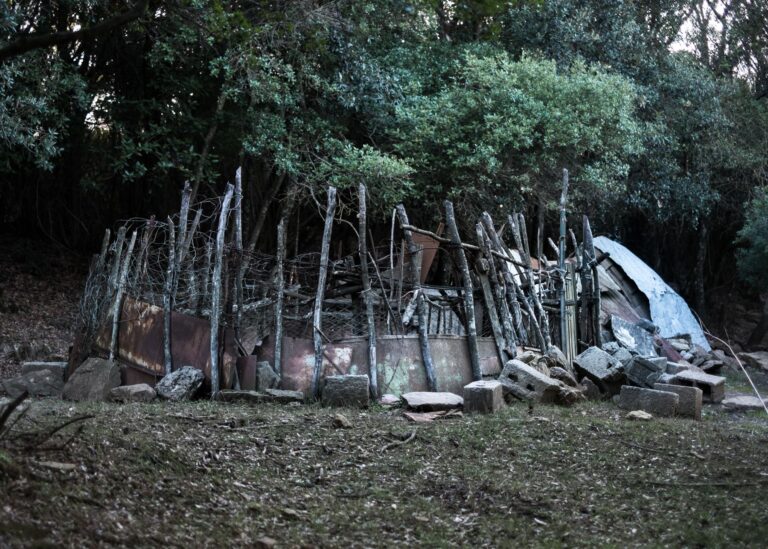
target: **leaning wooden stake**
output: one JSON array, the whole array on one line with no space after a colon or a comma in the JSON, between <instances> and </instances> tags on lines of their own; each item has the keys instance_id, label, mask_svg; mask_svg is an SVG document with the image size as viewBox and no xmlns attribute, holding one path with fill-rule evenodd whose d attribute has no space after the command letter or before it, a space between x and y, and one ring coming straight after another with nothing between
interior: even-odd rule
<instances>
[{"instance_id":1,"label":"leaning wooden stake","mask_svg":"<svg viewBox=\"0 0 768 549\"><path fill-rule=\"evenodd\" d=\"M560 277L558 282L558 286L560 317L560 336L561 350L567 354L568 342L568 324L566 316L566 282L567 272L565 266L566 224L566 206L569 181L568 169L563 169L563 174L562 191L559 206L560 219L558 249L558 270ZM570 361L572 357L568 357Z\"/></svg>"},{"instance_id":2,"label":"leaning wooden stake","mask_svg":"<svg viewBox=\"0 0 768 549\"><path fill-rule=\"evenodd\" d=\"M400 203L396 208L398 217L403 233L409 256L409 265L414 293L419 293L416 297L419 320L418 330L421 352L428 387L430 391L437 391L437 382L431 352L428 334L428 317L420 282L419 248L414 242L411 230L404 228L410 226L404 206Z\"/></svg>"},{"instance_id":3,"label":"leaning wooden stake","mask_svg":"<svg viewBox=\"0 0 768 549\"><path fill-rule=\"evenodd\" d=\"M490 281L489 282L490 271L494 261L489 249L487 255L485 252L484 240L485 236L482 226L479 222L476 226L476 233L478 241L484 251L485 257L478 259L476 266L476 270L480 283L486 310L489 316L497 353L501 367L506 364L507 359L515 356L507 357L508 346L506 342L497 311L497 307Z\"/></svg>"},{"instance_id":4,"label":"leaning wooden stake","mask_svg":"<svg viewBox=\"0 0 768 549\"><path fill-rule=\"evenodd\" d=\"M601 305L600 300L600 288L598 267L591 228L588 217L584 215L583 222L584 239L583 248L583 258L588 261L588 267L591 274L591 295L586 292L586 297L590 299L591 304L593 339L593 344L598 347L602 347L602 336L600 320Z\"/></svg>"},{"instance_id":5,"label":"leaning wooden stake","mask_svg":"<svg viewBox=\"0 0 768 549\"><path fill-rule=\"evenodd\" d=\"M278 377L282 378L282 350L283 328L283 313L285 290L284 266L286 251L286 215L283 215L279 223L277 231L277 271L275 308L274 347L274 370Z\"/></svg>"},{"instance_id":6,"label":"leaning wooden stake","mask_svg":"<svg viewBox=\"0 0 768 549\"><path fill-rule=\"evenodd\" d=\"M336 205L336 190L333 186L328 188L327 208L322 240L318 283L313 312L313 318L314 368L311 387L312 395L316 398L320 398L320 381L322 373L323 359L322 324L322 310L327 274L327 266L329 257L330 243L333 221Z\"/></svg>"},{"instance_id":7,"label":"leaning wooden stake","mask_svg":"<svg viewBox=\"0 0 768 549\"><path fill-rule=\"evenodd\" d=\"M121 226L118 231L114 249L114 254L112 259L111 270L108 282L109 289L112 296L116 292L122 258L122 251L124 243L126 231L125 226Z\"/></svg>"},{"instance_id":8,"label":"leaning wooden stake","mask_svg":"<svg viewBox=\"0 0 768 549\"><path fill-rule=\"evenodd\" d=\"M234 190L233 184L228 184L227 189L222 202L216 238L216 244L214 266L211 282L212 286L210 321L210 353L212 398L215 398L220 388L219 365L219 337L221 318L222 294L222 274L226 227Z\"/></svg>"},{"instance_id":9,"label":"leaning wooden stake","mask_svg":"<svg viewBox=\"0 0 768 549\"><path fill-rule=\"evenodd\" d=\"M137 232L133 230L127 251L120 270L119 278L117 284L112 314L113 322L111 338L109 359L114 360L116 355L119 327L119 322L121 314L123 294L134 246L136 240ZM116 261L119 262L120 258L116 256ZM124 228L121 228L124 234Z\"/></svg>"},{"instance_id":10,"label":"leaning wooden stake","mask_svg":"<svg viewBox=\"0 0 768 549\"><path fill-rule=\"evenodd\" d=\"M376 348L376 332L374 315L373 298L369 276L368 267L366 208L366 188L364 184L359 184L359 212L358 247L361 269L361 277L363 288L363 298L365 305L368 334L368 363L371 395L374 399L378 398L378 386Z\"/></svg>"},{"instance_id":11,"label":"leaning wooden stake","mask_svg":"<svg viewBox=\"0 0 768 549\"><path fill-rule=\"evenodd\" d=\"M170 216L168 218L168 246L169 252L167 269L163 295L163 307L164 311L163 318L163 338L164 360L164 370L166 376L173 371L171 344L171 322L174 298L174 289L176 273L176 243L174 222Z\"/></svg>"},{"instance_id":12,"label":"leaning wooden stake","mask_svg":"<svg viewBox=\"0 0 768 549\"><path fill-rule=\"evenodd\" d=\"M243 282L245 273L242 268L243 256L242 206L242 191L241 166L236 169L235 181L236 181L233 207L234 215L234 222L235 242L232 256L233 266L233 275L235 278L235 289L234 304L236 309L234 326L235 336L238 341L240 337L240 330L242 319L243 297ZM239 389L239 378L237 384Z\"/></svg>"},{"instance_id":13,"label":"leaning wooden stake","mask_svg":"<svg viewBox=\"0 0 768 549\"><path fill-rule=\"evenodd\" d=\"M455 218L453 205L451 201L445 200L444 205L445 213L448 231L452 244L455 249L455 254L462 277L464 293L465 316L467 324L467 341L473 378L476 381L482 380L482 376L477 345L477 333L474 304L473 286L467 260L464 251Z\"/></svg>"}]
</instances>

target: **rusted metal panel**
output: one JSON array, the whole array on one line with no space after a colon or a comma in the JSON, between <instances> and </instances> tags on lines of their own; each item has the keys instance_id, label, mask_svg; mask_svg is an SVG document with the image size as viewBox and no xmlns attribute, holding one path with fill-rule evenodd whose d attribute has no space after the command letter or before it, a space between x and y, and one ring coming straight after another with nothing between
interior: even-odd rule
<instances>
[{"instance_id":1,"label":"rusted metal panel","mask_svg":"<svg viewBox=\"0 0 768 549\"><path fill-rule=\"evenodd\" d=\"M117 358L120 363L150 375L160 377L164 376L163 335L163 309L154 305L126 297L121 312L118 336L118 349ZM171 348L174 367L190 366L204 371L207 383L210 379L210 326L206 320L172 311L171 322ZM232 384L236 355L233 335L231 330L226 330L223 338L224 346L222 365L222 388L229 388ZM102 327L96 341L96 348L103 352L108 351L111 334L111 322L109 318Z\"/></svg>"},{"instance_id":2,"label":"rusted metal panel","mask_svg":"<svg viewBox=\"0 0 768 549\"><path fill-rule=\"evenodd\" d=\"M418 336L380 336L377 340L377 358L379 385L384 393L400 394L410 391L427 391L428 387L422 364ZM461 394L464 386L472 381L466 338L454 336L430 336L430 342L439 390ZM281 388L309 392L314 358L313 340L298 338L284 337L282 366L283 376ZM366 337L357 337L326 344L323 364L324 376L340 374L359 374L368 375ZM492 338L480 337L477 341L483 375L496 376L500 371L500 366ZM270 360L272 343L267 340L259 355L259 360Z\"/></svg>"}]
</instances>

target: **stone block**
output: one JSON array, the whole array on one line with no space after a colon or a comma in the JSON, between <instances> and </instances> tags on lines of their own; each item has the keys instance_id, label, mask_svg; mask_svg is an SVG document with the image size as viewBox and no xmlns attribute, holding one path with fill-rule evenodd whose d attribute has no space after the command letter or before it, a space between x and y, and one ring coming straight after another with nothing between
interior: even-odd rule
<instances>
[{"instance_id":1,"label":"stone block","mask_svg":"<svg viewBox=\"0 0 768 549\"><path fill-rule=\"evenodd\" d=\"M634 324L626 321L618 316L613 315L611 318L611 326L613 335L618 343L629 350L641 356L657 356L655 348L652 334L638 324Z\"/></svg>"},{"instance_id":2,"label":"stone block","mask_svg":"<svg viewBox=\"0 0 768 549\"><path fill-rule=\"evenodd\" d=\"M499 381L491 380L481 380L466 385L463 390L464 408L464 412L475 413L494 413L504 408L503 390L502 385Z\"/></svg>"},{"instance_id":3,"label":"stone block","mask_svg":"<svg viewBox=\"0 0 768 549\"><path fill-rule=\"evenodd\" d=\"M656 390L671 392L677 394L679 398L677 411L677 415L691 418L697 420L701 421L702 401L703 392L699 389L694 387L661 383L656 383L653 388Z\"/></svg>"},{"instance_id":4,"label":"stone block","mask_svg":"<svg viewBox=\"0 0 768 549\"><path fill-rule=\"evenodd\" d=\"M322 395L322 403L331 406L368 407L370 396L369 378L365 375L337 375L326 377Z\"/></svg>"},{"instance_id":5,"label":"stone block","mask_svg":"<svg viewBox=\"0 0 768 549\"><path fill-rule=\"evenodd\" d=\"M722 405L728 410L733 411L741 411L764 410L763 404L759 398L755 396L743 395L739 395L737 396L733 396L726 398L722 401Z\"/></svg>"},{"instance_id":6,"label":"stone block","mask_svg":"<svg viewBox=\"0 0 768 549\"><path fill-rule=\"evenodd\" d=\"M581 380L581 385L583 389L583 393L587 400L591 400L595 401L600 400L604 397L603 396L598 386L590 379L590 378L586 377Z\"/></svg>"},{"instance_id":7,"label":"stone block","mask_svg":"<svg viewBox=\"0 0 768 549\"><path fill-rule=\"evenodd\" d=\"M667 363L666 358L650 358L635 356L626 368L625 371L627 379L633 383L640 386L651 387L657 382L662 373L666 373L666 369Z\"/></svg>"},{"instance_id":8,"label":"stone block","mask_svg":"<svg viewBox=\"0 0 768 549\"><path fill-rule=\"evenodd\" d=\"M183 367L163 377L157 384L155 388L158 396L165 399L173 401L182 401L189 400L194 397L202 385L204 380L204 375L202 371L191 366L183 366Z\"/></svg>"},{"instance_id":9,"label":"stone block","mask_svg":"<svg viewBox=\"0 0 768 549\"><path fill-rule=\"evenodd\" d=\"M574 365L578 373L587 377L597 385L601 391L610 394L617 393L625 378L624 367L619 360L607 352L597 347L590 347L575 358Z\"/></svg>"},{"instance_id":10,"label":"stone block","mask_svg":"<svg viewBox=\"0 0 768 549\"><path fill-rule=\"evenodd\" d=\"M120 368L116 362L93 357L86 360L70 377L64 387L62 395L64 399L76 401L107 401L110 397L111 390L121 384Z\"/></svg>"},{"instance_id":11,"label":"stone block","mask_svg":"<svg viewBox=\"0 0 768 549\"><path fill-rule=\"evenodd\" d=\"M49 370L55 374L60 376L63 383L68 364L65 362L45 362L36 361L32 362L26 362L21 365L21 374L23 375L28 373L37 372L45 370Z\"/></svg>"},{"instance_id":12,"label":"stone block","mask_svg":"<svg viewBox=\"0 0 768 549\"><path fill-rule=\"evenodd\" d=\"M719 403L725 398L725 378L704 373L697 370L686 370L675 375L670 382L671 384L697 387L703 391L703 401L708 402Z\"/></svg>"},{"instance_id":13,"label":"stone block","mask_svg":"<svg viewBox=\"0 0 768 549\"><path fill-rule=\"evenodd\" d=\"M550 369L550 377L560 381L566 385L573 387L578 387L578 383L571 373L564 369L556 366Z\"/></svg>"},{"instance_id":14,"label":"stone block","mask_svg":"<svg viewBox=\"0 0 768 549\"><path fill-rule=\"evenodd\" d=\"M768 351L758 351L750 353L743 352L738 355L741 360L745 364L764 371L768 371Z\"/></svg>"},{"instance_id":15,"label":"stone block","mask_svg":"<svg viewBox=\"0 0 768 549\"><path fill-rule=\"evenodd\" d=\"M110 397L113 402L150 402L156 398L156 392L154 388L142 382L141 384L129 385L117 387L110 391Z\"/></svg>"},{"instance_id":16,"label":"stone block","mask_svg":"<svg viewBox=\"0 0 768 549\"><path fill-rule=\"evenodd\" d=\"M276 388L280 382L280 378L273 369L269 362L265 361L261 361L256 364L255 381L255 391L264 391L268 389Z\"/></svg>"},{"instance_id":17,"label":"stone block","mask_svg":"<svg viewBox=\"0 0 768 549\"><path fill-rule=\"evenodd\" d=\"M457 409L463 407L463 398L456 394L445 392L410 392L402 395L401 398L409 409L416 411L439 411Z\"/></svg>"},{"instance_id":18,"label":"stone block","mask_svg":"<svg viewBox=\"0 0 768 549\"><path fill-rule=\"evenodd\" d=\"M674 393L624 385L615 401L620 408L631 411L634 410L641 410L660 417L670 417L676 414L679 401L679 396Z\"/></svg>"},{"instance_id":19,"label":"stone block","mask_svg":"<svg viewBox=\"0 0 768 549\"><path fill-rule=\"evenodd\" d=\"M38 370L25 373L17 377L4 380L0 382L0 395L4 394L14 398L26 391L33 397L56 396L61 395L64 384L63 377L56 372L49 370Z\"/></svg>"},{"instance_id":20,"label":"stone block","mask_svg":"<svg viewBox=\"0 0 768 549\"><path fill-rule=\"evenodd\" d=\"M267 389L263 392L270 397L270 401L284 404L293 403L303 403L305 399L305 394L299 391L272 389Z\"/></svg>"},{"instance_id":21,"label":"stone block","mask_svg":"<svg viewBox=\"0 0 768 549\"><path fill-rule=\"evenodd\" d=\"M516 360L510 360L505 365L498 379L502 383L505 396L511 396L524 400L532 400L545 403L554 403L559 399L561 383L547 376L528 365Z\"/></svg>"}]
</instances>

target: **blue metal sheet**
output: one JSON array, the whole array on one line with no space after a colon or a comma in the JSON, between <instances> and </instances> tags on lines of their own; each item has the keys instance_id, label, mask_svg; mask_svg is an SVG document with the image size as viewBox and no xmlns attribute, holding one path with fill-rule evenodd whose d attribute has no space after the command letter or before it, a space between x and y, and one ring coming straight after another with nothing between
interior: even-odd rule
<instances>
[{"instance_id":1,"label":"blue metal sheet","mask_svg":"<svg viewBox=\"0 0 768 549\"><path fill-rule=\"evenodd\" d=\"M637 286L640 291L647 297L650 307L651 321L659 327L661 336L667 338L682 334L690 334L693 342L710 352L711 348L700 326L685 300L670 287L658 274L639 258L624 246L604 236L594 238L594 246L603 252L610 254L611 259L616 263Z\"/></svg>"}]
</instances>

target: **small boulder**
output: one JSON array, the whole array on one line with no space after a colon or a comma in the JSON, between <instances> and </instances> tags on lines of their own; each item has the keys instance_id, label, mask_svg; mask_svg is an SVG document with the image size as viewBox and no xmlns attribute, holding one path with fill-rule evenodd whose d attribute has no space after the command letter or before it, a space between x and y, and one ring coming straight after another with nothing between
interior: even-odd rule
<instances>
[{"instance_id":1,"label":"small boulder","mask_svg":"<svg viewBox=\"0 0 768 549\"><path fill-rule=\"evenodd\" d=\"M112 401L125 403L130 402L152 402L156 397L156 390L144 382L140 384L127 385L114 388L110 392L110 397Z\"/></svg>"},{"instance_id":2,"label":"small boulder","mask_svg":"<svg viewBox=\"0 0 768 549\"><path fill-rule=\"evenodd\" d=\"M297 403L299 404L305 402L305 394L299 391L272 389L267 389L263 392L268 396L270 401L284 404Z\"/></svg>"},{"instance_id":3,"label":"small boulder","mask_svg":"<svg viewBox=\"0 0 768 549\"><path fill-rule=\"evenodd\" d=\"M591 400L595 401L600 400L604 397L603 396L599 388L592 380L586 377L581 380L581 386L583 390L583 393L587 400Z\"/></svg>"},{"instance_id":4,"label":"small boulder","mask_svg":"<svg viewBox=\"0 0 768 549\"><path fill-rule=\"evenodd\" d=\"M629 420L638 421L649 421L653 419L653 415L647 412L640 410L634 410L627 413L625 417Z\"/></svg>"},{"instance_id":5,"label":"small boulder","mask_svg":"<svg viewBox=\"0 0 768 549\"><path fill-rule=\"evenodd\" d=\"M379 404L383 406L393 406L397 405L401 403L401 399L393 394L383 394L379 399Z\"/></svg>"},{"instance_id":6,"label":"small boulder","mask_svg":"<svg viewBox=\"0 0 768 549\"><path fill-rule=\"evenodd\" d=\"M61 395L64 385L63 378L56 372L49 370L41 370L26 373L14 378L7 379L0 382L0 394L4 394L14 398L26 391L32 396L42 397L47 396L57 396Z\"/></svg>"},{"instance_id":7,"label":"small boulder","mask_svg":"<svg viewBox=\"0 0 768 549\"><path fill-rule=\"evenodd\" d=\"M322 395L322 402L326 405L333 406L368 407L370 395L369 378L365 375L337 375L326 377Z\"/></svg>"},{"instance_id":8,"label":"small boulder","mask_svg":"<svg viewBox=\"0 0 768 549\"><path fill-rule=\"evenodd\" d=\"M550 369L550 377L560 381L566 385L573 387L578 387L578 383L574 376L564 369L560 367L554 367Z\"/></svg>"},{"instance_id":9,"label":"small boulder","mask_svg":"<svg viewBox=\"0 0 768 549\"><path fill-rule=\"evenodd\" d=\"M204 375L202 371L191 366L184 366L178 370L172 372L161 379L157 384L155 388L158 397L168 400L175 401L182 401L189 400L194 397L201 387L204 380Z\"/></svg>"},{"instance_id":10,"label":"small boulder","mask_svg":"<svg viewBox=\"0 0 768 549\"><path fill-rule=\"evenodd\" d=\"M745 352L739 353L739 357L742 361L745 364L764 371L768 372L768 351L758 351L749 353Z\"/></svg>"},{"instance_id":11,"label":"small boulder","mask_svg":"<svg viewBox=\"0 0 768 549\"><path fill-rule=\"evenodd\" d=\"M605 351L597 347L590 347L579 355L574 359L574 364L578 373L589 378L604 392L611 394L617 393L625 379L624 366L620 361Z\"/></svg>"},{"instance_id":12,"label":"small boulder","mask_svg":"<svg viewBox=\"0 0 768 549\"><path fill-rule=\"evenodd\" d=\"M402 395L402 399L408 408L415 411L438 411L462 408L463 404L463 398L456 394L445 392L410 392Z\"/></svg>"},{"instance_id":13,"label":"small boulder","mask_svg":"<svg viewBox=\"0 0 768 549\"><path fill-rule=\"evenodd\" d=\"M70 377L64 387L62 395L64 399L75 401L109 401L110 393L113 388L120 386L121 380L120 368L116 362L94 357L90 357L82 364L78 368Z\"/></svg>"},{"instance_id":14,"label":"small boulder","mask_svg":"<svg viewBox=\"0 0 768 549\"><path fill-rule=\"evenodd\" d=\"M269 362L265 361L261 361L256 364L255 387L255 391L264 391L268 389L276 388L279 384L280 378L273 369Z\"/></svg>"}]
</instances>

